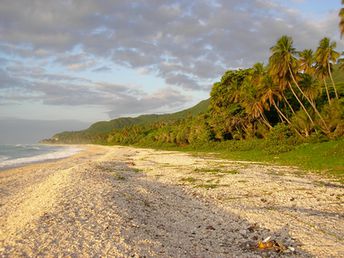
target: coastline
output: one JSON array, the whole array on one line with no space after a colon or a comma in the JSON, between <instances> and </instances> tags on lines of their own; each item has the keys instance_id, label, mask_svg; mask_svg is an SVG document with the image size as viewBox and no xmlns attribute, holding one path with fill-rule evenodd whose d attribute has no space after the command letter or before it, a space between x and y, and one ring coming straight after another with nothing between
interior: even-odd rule
<instances>
[{"instance_id":1,"label":"coastline","mask_svg":"<svg viewBox=\"0 0 344 258\"><path fill-rule=\"evenodd\" d=\"M237 256L252 256L262 254L251 244L270 236L287 247L295 248L295 256L336 256L344 251L343 238L343 209L340 199L343 194L343 187L314 175L301 176L295 168L252 163L246 163L210 158L195 157L185 153L173 151L162 151L116 146L81 145L83 150L72 156L62 159L31 164L1 171L0 176L1 197L0 216L1 220L0 253L5 256L39 255L84 256L162 256L166 257L203 255L220 257Z\"/></svg>"},{"instance_id":2,"label":"coastline","mask_svg":"<svg viewBox=\"0 0 344 258\"><path fill-rule=\"evenodd\" d=\"M22 167L32 164L39 163L53 162L54 161L67 158L76 154L83 150L83 147L80 145L56 145L36 144L38 145L56 147L62 147L60 148L62 149L49 152L39 154L31 156L20 157L2 161L0 164L0 172L10 169Z\"/></svg>"}]
</instances>

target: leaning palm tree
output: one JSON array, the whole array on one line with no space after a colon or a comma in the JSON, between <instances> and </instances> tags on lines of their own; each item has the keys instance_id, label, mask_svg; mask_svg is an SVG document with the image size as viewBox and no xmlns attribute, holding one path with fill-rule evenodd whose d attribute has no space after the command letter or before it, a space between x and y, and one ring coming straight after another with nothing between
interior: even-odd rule
<instances>
[{"instance_id":1,"label":"leaning palm tree","mask_svg":"<svg viewBox=\"0 0 344 258\"><path fill-rule=\"evenodd\" d=\"M316 65L316 69L318 73L322 74L324 76L329 76L331 80L334 89L335 95L337 99L339 98L335 84L333 80L332 73L332 67L333 65L340 56L340 54L336 51L335 50L336 46L336 42L331 42L329 38L325 37L320 42L315 54Z\"/></svg>"},{"instance_id":2,"label":"leaning palm tree","mask_svg":"<svg viewBox=\"0 0 344 258\"><path fill-rule=\"evenodd\" d=\"M263 82L260 88L260 89L262 93L262 102L268 102L271 107L272 104L276 110L281 117L289 124L290 124L290 120L288 119L287 115L282 112L278 106L279 105L275 102L282 100L282 96L281 92L278 88L273 82L270 76L266 75L267 76L264 76Z\"/></svg>"},{"instance_id":3,"label":"leaning palm tree","mask_svg":"<svg viewBox=\"0 0 344 258\"><path fill-rule=\"evenodd\" d=\"M300 83L299 83L307 97L312 101L313 105L316 105L315 100L320 96L322 92L322 88L320 83L319 82L315 77L308 74L302 74L301 77Z\"/></svg>"},{"instance_id":4,"label":"leaning palm tree","mask_svg":"<svg viewBox=\"0 0 344 258\"><path fill-rule=\"evenodd\" d=\"M241 105L244 107L245 111L249 118L261 120L270 130L272 127L270 123L264 113L264 110L268 110L269 109L267 101L263 101L262 96L262 91L259 90L259 84L254 84L255 80L260 75L254 74L252 75L254 76L247 77L243 84L243 93L241 101Z\"/></svg>"},{"instance_id":5,"label":"leaning palm tree","mask_svg":"<svg viewBox=\"0 0 344 258\"><path fill-rule=\"evenodd\" d=\"M299 86L296 80L295 76L295 72L297 65L297 60L295 56L297 52L293 46L292 38L284 35L277 42L275 46L271 47L272 54L269 59L270 66L270 70L269 72L271 76L278 84L282 92L288 86L294 96L297 100L304 111L307 115L313 126L315 126L313 119L296 93L291 83L294 82L294 83L302 94L305 95L302 90Z\"/></svg>"},{"instance_id":6,"label":"leaning palm tree","mask_svg":"<svg viewBox=\"0 0 344 258\"><path fill-rule=\"evenodd\" d=\"M321 81L322 79L324 85L328 101L329 105L331 105L331 99L328 86L326 80L328 76L328 72L327 68L319 65L317 65L316 70L316 77Z\"/></svg>"},{"instance_id":7,"label":"leaning palm tree","mask_svg":"<svg viewBox=\"0 0 344 258\"><path fill-rule=\"evenodd\" d=\"M313 75L315 70L314 67L314 61L315 63L313 51L312 49L306 49L300 52L299 53L299 71L305 73L310 74L308 75Z\"/></svg>"},{"instance_id":8,"label":"leaning palm tree","mask_svg":"<svg viewBox=\"0 0 344 258\"><path fill-rule=\"evenodd\" d=\"M328 132L328 127L326 123L318 110L316 106L309 98L300 87L296 77L297 66L298 62L295 56L296 52L295 48L293 46L293 42L291 37L286 36L282 36L277 42L271 49L272 54L269 60L270 66L270 74L273 79L278 82L281 88L282 93L283 91L284 85L288 85L289 88L297 100L314 127L315 125L314 121L302 102L296 93L293 88L292 81L303 96L309 103L323 124L325 132Z\"/></svg>"},{"instance_id":9,"label":"leaning palm tree","mask_svg":"<svg viewBox=\"0 0 344 258\"><path fill-rule=\"evenodd\" d=\"M261 94L262 92L261 99L262 103L267 103L270 105L267 105L269 111L271 105L273 106L279 115L280 118L282 122L286 120L287 124L292 125L292 123L288 117L287 114L283 113L279 107L279 103L278 102L282 100L284 97L281 92L268 74L265 74L260 87ZM295 128L293 128L296 133L303 139L303 135ZM293 109L291 109L294 115L295 115ZM290 105L289 102L288 105Z\"/></svg>"}]
</instances>

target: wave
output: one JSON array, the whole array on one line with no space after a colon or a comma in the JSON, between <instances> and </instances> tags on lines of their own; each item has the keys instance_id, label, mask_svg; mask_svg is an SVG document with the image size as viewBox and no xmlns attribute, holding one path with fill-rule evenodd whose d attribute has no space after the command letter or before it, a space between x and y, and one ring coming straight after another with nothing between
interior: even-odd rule
<instances>
[{"instance_id":1,"label":"wave","mask_svg":"<svg viewBox=\"0 0 344 258\"><path fill-rule=\"evenodd\" d=\"M0 162L4 161L8 159L9 159L9 157L4 155L0 155Z\"/></svg>"},{"instance_id":2,"label":"wave","mask_svg":"<svg viewBox=\"0 0 344 258\"><path fill-rule=\"evenodd\" d=\"M75 148L68 148L61 150L57 151L38 155L35 156L25 157L14 159L7 160L7 159L2 160L0 155L0 169L11 167L14 167L26 164L44 161L59 159L65 158L75 154L81 151L83 149ZM5 157L7 156L2 156Z\"/></svg>"},{"instance_id":3,"label":"wave","mask_svg":"<svg viewBox=\"0 0 344 258\"><path fill-rule=\"evenodd\" d=\"M41 148L41 147L35 144L18 144L14 145L14 146L19 149L32 150L40 150ZM11 146L10 144L9 146Z\"/></svg>"}]
</instances>

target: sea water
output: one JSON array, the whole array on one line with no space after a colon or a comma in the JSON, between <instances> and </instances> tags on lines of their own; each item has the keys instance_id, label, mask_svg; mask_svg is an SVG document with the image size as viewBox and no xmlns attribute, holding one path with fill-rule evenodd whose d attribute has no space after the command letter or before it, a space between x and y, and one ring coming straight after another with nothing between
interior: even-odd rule
<instances>
[{"instance_id":1,"label":"sea water","mask_svg":"<svg viewBox=\"0 0 344 258\"><path fill-rule=\"evenodd\" d=\"M63 146L53 146L34 144L21 144L11 145L5 144L7 145L0 145L0 170L7 168L20 166L31 163L44 161L63 158L70 156L80 151L81 149L73 147Z\"/></svg>"}]
</instances>

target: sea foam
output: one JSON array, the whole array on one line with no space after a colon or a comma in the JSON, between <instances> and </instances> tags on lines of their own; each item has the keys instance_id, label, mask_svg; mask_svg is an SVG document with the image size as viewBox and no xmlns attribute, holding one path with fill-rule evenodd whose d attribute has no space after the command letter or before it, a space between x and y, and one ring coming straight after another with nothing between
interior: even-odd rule
<instances>
[{"instance_id":1,"label":"sea foam","mask_svg":"<svg viewBox=\"0 0 344 258\"><path fill-rule=\"evenodd\" d=\"M8 168L11 167L15 167L31 163L46 161L65 158L75 154L81 151L83 149L71 147L67 147L60 150L58 150L53 152L32 156L13 159L8 160L6 156L0 156L0 169Z\"/></svg>"}]
</instances>

